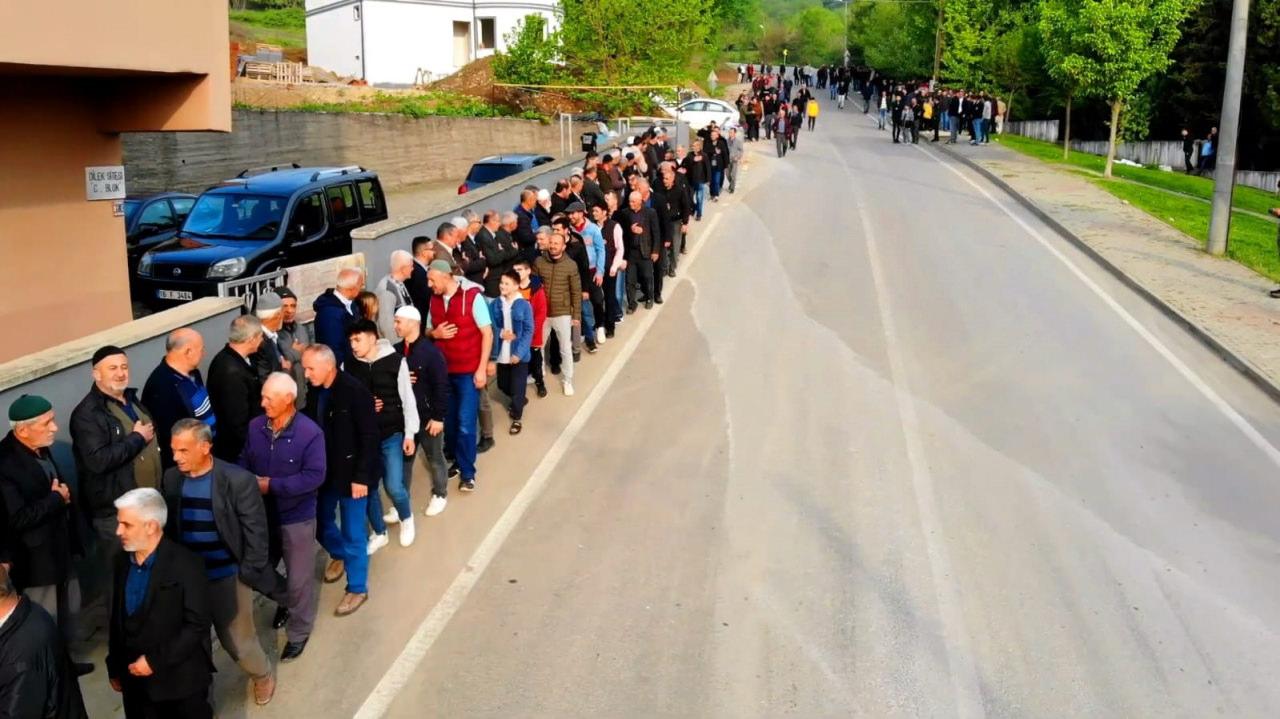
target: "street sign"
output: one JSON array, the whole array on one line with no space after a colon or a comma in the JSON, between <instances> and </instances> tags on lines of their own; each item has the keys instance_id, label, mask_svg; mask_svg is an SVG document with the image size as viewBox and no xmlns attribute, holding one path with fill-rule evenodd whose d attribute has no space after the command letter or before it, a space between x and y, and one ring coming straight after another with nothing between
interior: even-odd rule
<instances>
[{"instance_id":1,"label":"street sign","mask_svg":"<svg viewBox=\"0 0 1280 719\"><path fill-rule=\"evenodd\" d=\"M120 200L126 197L125 181L125 175L123 166L91 166L85 168L86 194L86 199L90 201L107 200Z\"/></svg>"}]
</instances>

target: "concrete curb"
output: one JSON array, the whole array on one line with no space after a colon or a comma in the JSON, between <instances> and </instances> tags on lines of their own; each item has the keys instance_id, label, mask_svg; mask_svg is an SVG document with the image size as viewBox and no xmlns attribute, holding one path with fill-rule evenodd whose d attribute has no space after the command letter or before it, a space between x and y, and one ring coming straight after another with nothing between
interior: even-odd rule
<instances>
[{"instance_id":1,"label":"concrete curb","mask_svg":"<svg viewBox=\"0 0 1280 719\"><path fill-rule=\"evenodd\" d=\"M1167 317L1181 327L1208 349L1216 354L1274 401L1280 404L1280 386L1245 357L1224 343L1152 292L1082 239L1069 230L1031 200L1020 193L994 173L975 161L949 148L938 146L939 150L969 167L1002 190L1024 208L1091 259L1097 264Z\"/></svg>"}]
</instances>

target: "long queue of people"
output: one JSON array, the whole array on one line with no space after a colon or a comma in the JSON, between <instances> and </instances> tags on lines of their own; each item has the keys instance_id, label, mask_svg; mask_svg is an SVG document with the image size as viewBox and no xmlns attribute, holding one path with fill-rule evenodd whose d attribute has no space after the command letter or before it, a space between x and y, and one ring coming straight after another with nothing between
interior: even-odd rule
<instances>
[{"instance_id":1,"label":"long queue of people","mask_svg":"<svg viewBox=\"0 0 1280 719\"><path fill-rule=\"evenodd\" d=\"M750 87L739 95L735 102L746 131L746 142L760 141L760 131L763 126L766 140L775 141L777 157L784 157L788 151L795 150L802 129L807 125L809 131L814 131L820 112L820 104L810 88L810 74L802 73L800 67L793 67L789 76L785 67L778 67L776 74L770 66L762 66L759 74L754 73L754 66L747 66L743 74L750 77ZM819 68L817 91L828 87L832 99L838 99L838 108L843 109L853 79L847 68Z\"/></svg>"},{"instance_id":2,"label":"long queue of people","mask_svg":"<svg viewBox=\"0 0 1280 719\"><path fill-rule=\"evenodd\" d=\"M908 85L881 83L865 96L864 113L874 106L878 107L877 126L879 130L891 130L892 142L918 144L922 134L934 133L931 142L940 142L942 132L947 134L946 144L957 144L962 133L968 133L970 145L988 144L993 133L998 134L1004 117L1004 103L998 98L987 93L931 87L928 83Z\"/></svg>"},{"instance_id":3,"label":"long queue of people","mask_svg":"<svg viewBox=\"0 0 1280 719\"><path fill-rule=\"evenodd\" d=\"M85 717L78 679L94 667L71 659L81 602L76 560L87 550L112 581L101 593L109 608L106 680L121 694L126 717L211 717L212 632L249 679L256 704L268 704L276 691L276 663L296 661L308 645L319 613L320 583L346 582L333 614L348 617L369 601L369 558L388 544L391 525L402 548L415 544L415 509L435 518L447 508L450 481L464 494L478 490L478 456L495 446L494 414L505 409L512 438L524 428L530 388L542 399L555 375L565 396L574 395L574 364L598 350L633 313L663 303L663 278L675 277L691 228L723 191L734 192L744 147L737 131L708 127L689 148L673 147L661 130L650 130L625 147L588 160L552 188L525 187L511 211L467 212L390 255L389 273L368 287L361 269L344 269L313 304L314 324L299 322L298 297L285 286L260 295L251 310L232 319L226 341L203 373L205 339L191 327L167 335L164 358L150 373L140 394L132 385L128 352L119 346L102 346L91 357L92 385L68 418L78 483L74 492L50 450L62 419L47 398L24 394L6 408L12 430L0 441L0 671L23 674L0 684L0 705L22 716ZM273 626L286 634L282 651L260 643L253 614L255 594L276 604ZM430 499L419 508L409 482L420 456L430 477ZM330 558L319 577L314 564L321 547Z\"/></svg>"}]
</instances>

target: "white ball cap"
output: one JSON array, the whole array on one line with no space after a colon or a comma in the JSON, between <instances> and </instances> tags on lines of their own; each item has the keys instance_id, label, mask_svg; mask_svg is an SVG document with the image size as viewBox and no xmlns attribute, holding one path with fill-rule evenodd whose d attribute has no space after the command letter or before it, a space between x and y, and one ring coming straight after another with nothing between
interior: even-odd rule
<instances>
[{"instance_id":1,"label":"white ball cap","mask_svg":"<svg viewBox=\"0 0 1280 719\"><path fill-rule=\"evenodd\" d=\"M394 316L421 322L421 314L417 308L411 305L405 305L396 310Z\"/></svg>"}]
</instances>

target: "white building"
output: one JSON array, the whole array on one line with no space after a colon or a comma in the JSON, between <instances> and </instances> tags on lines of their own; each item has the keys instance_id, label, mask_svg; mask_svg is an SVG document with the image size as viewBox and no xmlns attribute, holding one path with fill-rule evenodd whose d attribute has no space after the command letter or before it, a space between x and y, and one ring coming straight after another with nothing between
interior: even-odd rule
<instances>
[{"instance_id":1,"label":"white building","mask_svg":"<svg viewBox=\"0 0 1280 719\"><path fill-rule=\"evenodd\" d=\"M305 0L308 63L345 76L362 77L371 84L413 84L421 70L431 73L430 80L450 74L473 60L505 48L505 37L521 18L534 13L546 17L550 28L556 24L557 0Z\"/></svg>"}]
</instances>

